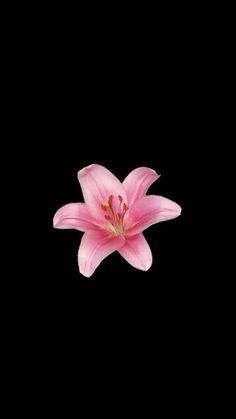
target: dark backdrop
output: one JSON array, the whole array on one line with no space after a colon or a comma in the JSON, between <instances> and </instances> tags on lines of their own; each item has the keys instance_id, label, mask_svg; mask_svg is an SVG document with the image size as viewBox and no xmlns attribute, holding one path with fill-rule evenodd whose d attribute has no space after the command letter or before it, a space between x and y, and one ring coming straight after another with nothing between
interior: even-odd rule
<instances>
[{"instance_id":1,"label":"dark backdrop","mask_svg":"<svg viewBox=\"0 0 236 419\"><path fill-rule=\"evenodd\" d=\"M217 226L222 214L222 188L214 196L214 205L209 206L203 196L212 193L213 185L219 185L221 170L220 163L217 171L211 170L217 136L212 135L212 128L218 122L211 118L212 102L217 96L219 81L214 76L216 65L208 66L214 46L218 54L219 43L214 41L215 33L210 30L210 38L205 37L202 20L205 12L200 11L201 19L184 9L180 11L182 20L170 5L165 16L156 12L150 24L150 12L146 21L135 18L133 11L125 25L122 18L113 29L113 16L104 11L104 19L109 28L95 16L96 27L91 20L92 10L88 15L83 28L84 15L75 13L75 23L71 22L73 11L68 20L55 16L59 8L55 8L50 16L45 12L34 37L31 30L25 30L25 41L15 35L14 43L20 43L12 71L20 93L8 98L17 109L18 120L13 119L9 125L16 127L16 136L9 136L9 146L20 167L16 169L12 160L6 162L8 166L3 178L3 185L10 172L14 174L13 187L9 189L14 199L13 235L9 235L11 259L8 268L15 268L14 276L6 272L10 290L10 301L4 314L3 323L12 313L20 334L10 347L13 351L13 359L22 366L25 378L25 363L19 352L20 347L30 362L31 373L36 377L34 367L38 366L43 377L43 390L48 382L50 399L54 387L50 378L51 367L54 363L60 388L63 363L85 389L90 400L87 406L94 405L91 387L98 394L102 382L106 382L103 359L98 352L101 348L113 377L117 378L111 366L133 366L139 387L144 391L150 377L155 377L151 396L159 394L159 386L168 396L168 403L176 407L174 400L169 394L169 388L180 389L181 395L178 399L185 406L193 394L198 399L193 404L194 409L202 398L204 383L209 387L209 363L214 362L214 378L218 371L213 356L218 343L207 353L207 338L214 327L218 329L214 306L221 306L222 300L213 296L217 283L212 266L219 267L215 253L209 270L204 263L203 244L206 248L207 261L212 248L208 245L209 221L215 212L214 236L217 246L224 247L224 242L219 243ZM162 177L151 186L149 193L166 196L181 205L182 213L179 218L152 226L144 232L153 252L153 265L148 272L138 271L122 259L119 254L113 254L104 260L90 279L80 276L77 263L77 254L82 233L72 230L55 230L52 225L54 213L64 204L83 200L76 172L91 163L98 163L107 167L121 180L137 166L148 166L160 173ZM127 398L132 394L129 377L134 375L125 369L117 395L122 398L124 384L128 384ZM98 338L90 327L99 320L101 326L108 321L104 340L98 327ZM114 320L115 316L124 319L122 331L128 331L121 340ZM94 383L93 364L101 367L99 386ZM128 342L134 328L138 328L138 338L130 348ZM83 326L93 339L92 345L81 333ZM148 376L140 384L140 365ZM23 185L27 185L27 206L24 206ZM26 13L27 20L35 27L33 16ZM82 366L86 371L87 383L83 381ZM2 217L2 224L8 226L9 218ZM113 341L118 349L117 355L112 351ZM116 392L109 377L108 382L112 392ZM146 333L140 333L141 319ZM213 21L213 10L206 20ZM209 170L213 181L206 181ZM10 336L14 336L13 329L8 327ZM192 380L198 387L196 392L192 385ZM23 273L18 269L23 263ZM223 275L219 280L221 290ZM86 321L92 314L92 322ZM181 379L187 384L181 387ZM27 337L25 346L24 329ZM113 358L110 364L109 352ZM78 375L75 367L78 361ZM20 210L25 214L20 218ZM66 385L72 381L65 379ZM204 395L209 395L208 387ZM14 242L17 236L19 245Z\"/></svg>"}]
</instances>

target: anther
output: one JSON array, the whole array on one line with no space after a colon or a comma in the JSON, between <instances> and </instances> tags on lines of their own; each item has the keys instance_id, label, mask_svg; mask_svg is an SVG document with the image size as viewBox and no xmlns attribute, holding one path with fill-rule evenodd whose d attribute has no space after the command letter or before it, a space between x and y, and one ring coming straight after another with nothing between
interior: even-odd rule
<instances>
[{"instance_id":1,"label":"anther","mask_svg":"<svg viewBox=\"0 0 236 419\"><path fill-rule=\"evenodd\" d=\"M113 195L110 195L108 201L110 207L112 210L112 207Z\"/></svg>"}]
</instances>

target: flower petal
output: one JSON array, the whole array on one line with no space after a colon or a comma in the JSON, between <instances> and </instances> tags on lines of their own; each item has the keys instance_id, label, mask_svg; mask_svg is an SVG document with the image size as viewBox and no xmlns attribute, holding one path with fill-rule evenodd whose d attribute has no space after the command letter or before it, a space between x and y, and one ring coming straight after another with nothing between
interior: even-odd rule
<instances>
[{"instance_id":1,"label":"flower petal","mask_svg":"<svg viewBox=\"0 0 236 419\"><path fill-rule=\"evenodd\" d=\"M90 214L86 206L86 204L82 203L71 203L65 205L58 210L55 214L53 220L53 224L54 228L63 229L76 229L80 231L85 231L94 228L98 228L98 226L93 218Z\"/></svg>"},{"instance_id":2,"label":"flower petal","mask_svg":"<svg viewBox=\"0 0 236 419\"><path fill-rule=\"evenodd\" d=\"M134 201L140 198L145 195L148 189L154 181L156 181L160 176L153 170L149 168L145 167L141 167L137 168L131 172L129 174L122 183L127 194L128 201L128 205L131 206Z\"/></svg>"},{"instance_id":3,"label":"flower petal","mask_svg":"<svg viewBox=\"0 0 236 419\"><path fill-rule=\"evenodd\" d=\"M82 237L80 246L78 254L78 260L80 273L87 277L90 277L101 262L105 258L116 250L120 249L124 244L125 240L123 236L110 236L107 232L96 230L88 230Z\"/></svg>"},{"instance_id":4,"label":"flower petal","mask_svg":"<svg viewBox=\"0 0 236 419\"><path fill-rule=\"evenodd\" d=\"M143 197L137 201L135 201L133 205L128 212L125 222L126 234L129 235L133 235L143 231L150 226L156 223L163 221L169 220L175 218L179 216L181 212L181 207L176 203L166 198L159 196L152 195L148 195Z\"/></svg>"},{"instance_id":5,"label":"flower petal","mask_svg":"<svg viewBox=\"0 0 236 419\"><path fill-rule=\"evenodd\" d=\"M146 240L143 235L144 234L139 233L139 234L127 238L125 245L118 251L124 259L134 267L138 269L146 271L151 267L152 263L152 254L149 246Z\"/></svg>"},{"instance_id":6,"label":"flower petal","mask_svg":"<svg viewBox=\"0 0 236 419\"><path fill-rule=\"evenodd\" d=\"M122 196L123 201L127 203L127 196L122 184L109 170L102 166L97 164L93 164L87 167L86 167L78 172L78 177L82 190L85 201L91 213L96 217L101 217L104 221L104 213L101 207L101 204L108 200L109 196L113 194L113 207L115 211L119 211L120 202L118 198L118 195Z\"/></svg>"}]
</instances>

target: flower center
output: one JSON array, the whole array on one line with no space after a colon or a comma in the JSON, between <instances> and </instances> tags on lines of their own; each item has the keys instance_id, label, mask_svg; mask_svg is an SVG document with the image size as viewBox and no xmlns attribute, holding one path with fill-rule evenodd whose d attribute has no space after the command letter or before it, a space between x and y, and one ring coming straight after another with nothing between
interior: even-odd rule
<instances>
[{"instance_id":1,"label":"flower center","mask_svg":"<svg viewBox=\"0 0 236 419\"><path fill-rule=\"evenodd\" d=\"M123 234L124 232L124 226L123 222L125 214L128 209L128 207L123 201L123 200L122 196L118 195L119 203L118 212L116 212L113 208L113 195L109 195L108 201L103 202L101 205L102 208L105 213L104 217L110 223L109 227L114 234Z\"/></svg>"}]
</instances>

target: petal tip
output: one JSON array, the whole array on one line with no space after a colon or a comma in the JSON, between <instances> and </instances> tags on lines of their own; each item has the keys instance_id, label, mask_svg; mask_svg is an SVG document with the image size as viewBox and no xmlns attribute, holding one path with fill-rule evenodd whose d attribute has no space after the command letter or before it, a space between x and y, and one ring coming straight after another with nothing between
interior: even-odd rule
<instances>
[{"instance_id":1,"label":"petal tip","mask_svg":"<svg viewBox=\"0 0 236 419\"><path fill-rule=\"evenodd\" d=\"M157 176L158 179L161 175L156 172L155 170L151 169L153 174L156 176Z\"/></svg>"},{"instance_id":2,"label":"petal tip","mask_svg":"<svg viewBox=\"0 0 236 419\"><path fill-rule=\"evenodd\" d=\"M149 260L147 260L143 261L143 271L147 271L151 268L153 260L151 257Z\"/></svg>"},{"instance_id":3,"label":"petal tip","mask_svg":"<svg viewBox=\"0 0 236 419\"><path fill-rule=\"evenodd\" d=\"M92 276L93 272L88 272L82 271L80 268L79 270L80 274L87 278L90 278Z\"/></svg>"},{"instance_id":4,"label":"petal tip","mask_svg":"<svg viewBox=\"0 0 236 419\"><path fill-rule=\"evenodd\" d=\"M157 173L154 169L147 167L144 166L144 167L137 168L140 169L150 174L154 174L153 175L155 178L156 181L161 175Z\"/></svg>"},{"instance_id":5,"label":"petal tip","mask_svg":"<svg viewBox=\"0 0 236 419\"><path fill-rule=\"evenodd\" d=\"M57 228L58 222L58 218L57 213L56 213L53 218L53 228Z\"/></svg>"},{"instance_id":6,"label":"petal tip","mask_svg":"<svg viewBox=\"0 0 236 419\"><path fill-rule=\"evenodd\" d=\"M86 260L82 257L79 254L78 256L78 265L80 274L81 274L87 278L90 278L94 272L96 270L94 269L93 269L86 264Z\"/></svg>"},{"instance_id":7,"label":"petal tip","mask_svg":"<svg viewBox=\"0 0 236 419\"><path fill-rule=\"evenodd\" d=\"M177 216L180 216L182 212L182 207L177 204L177 208L178 206L177 211Z\"/></svg>"},{"instance_id":8,"label":"petal tip","mask_svg":"<svg viewBox=\"0 0 236 419\"><path fill-rule=\"evenodd\" d=\"M77 176L78 174L78 178L79 178L85 175L89 172L91 168L95 166L95 164L90 164L92 165L87 166L82 169L78 171Z\"/></svg>"}]
</instances>

